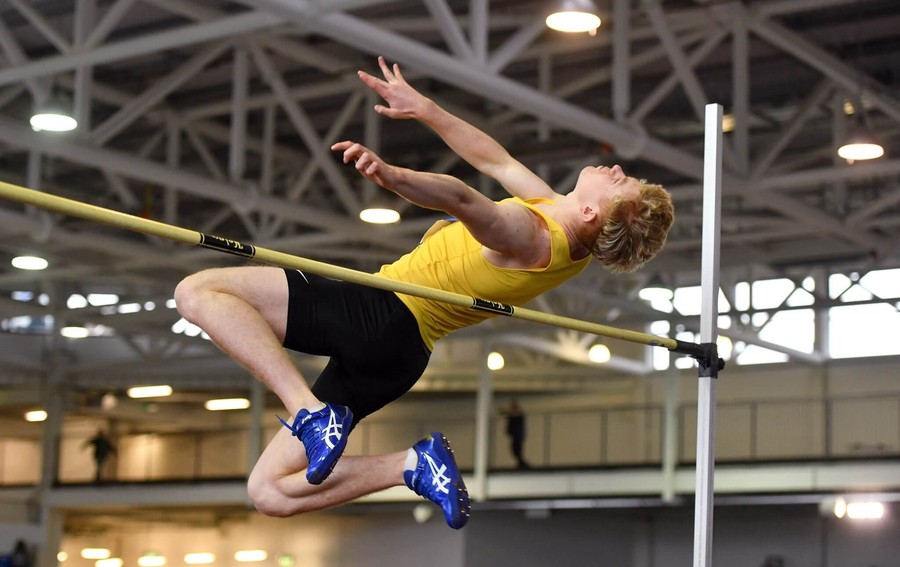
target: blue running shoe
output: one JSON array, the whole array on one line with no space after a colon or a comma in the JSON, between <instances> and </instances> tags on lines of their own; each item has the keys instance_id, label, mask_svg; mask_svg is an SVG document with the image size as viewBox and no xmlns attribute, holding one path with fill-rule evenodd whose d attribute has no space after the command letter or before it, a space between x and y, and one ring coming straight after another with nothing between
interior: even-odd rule
<instances>
[{"instance_id":1,"label":"blue running shoe","mask_svg":"<svg viewBox=\"0 0 900 567\"><path fill-rule=\"evenodd\" d=\"M471 511L468 493L455 461L449 442L442 433L434 432L411 447L418 455L416 469L404 472L404 480L407 486L417 494L433 502L442 508L447 524L454 529L460 529L468 522Z\"/></svg>"},{"instance_id":2,"label":"blue running shoe","mask_svg":"<svg viewBox=\"0 0 900 567\"><path fill-rule=\"evenodd\" d=\"M302 408L296 415L293 424L289 424L279 417L279 421L289 429L293 436L299 437L304 446L308 461L306 476L309 483L315 485L321 484L330 474L345 448L352 419L352 413L349 407L327 404L324 409L312 412Z\"/></svg>"}]
</instances>

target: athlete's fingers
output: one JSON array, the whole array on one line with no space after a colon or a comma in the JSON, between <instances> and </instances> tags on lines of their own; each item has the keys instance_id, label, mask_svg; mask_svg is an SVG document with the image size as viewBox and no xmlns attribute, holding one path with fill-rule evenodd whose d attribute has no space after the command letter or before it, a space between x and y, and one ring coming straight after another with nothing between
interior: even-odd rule
<instances>
[{"instance_id":1,"label":"athlete's fingers","mask_svg":"<svg viewBox=\"0 0 900 567\"><path fill-rule=\"evenodd\" d=\"M399 64L395 63L393 66L393 70L394 74L399 82L405 84L406 82L404 78L401 73L400 69Z\"/></svg>"},{"instance_id":2,"label":"athlete's fingers","mask_svg":"<svg viewBox=\"0 0 900 567\"><path fill-rule=\"evenodd\" d=\"M332 144L331 149L333 151L340 151L345 150L354 143L350 141L340 141Z\"/></svg>"},{"instance_id":3,"label":"athlete's fingers","mask_svg":"<svg viewBox=\"0 0 900 567\"><path fill-rule=\"evenodd\" d=\"M378 92L379 90L384 88L383 83L385 82L376 77L361 70L359 70L358 73L359 78L369 87Z\"/></svg>"},{"instance_id":4,"label":"athlete's fingers","mask_svg":"<svg viewBox=\"0 0 900 567\"><path fill-rule=\"evenodd\" d=\"M391 118L398 118L402 117L402 113L395 109L379 104L374 106L374 110L379 114Z\"/></svg>"},{"instance_id":5,"label":"athlete's fingers","mask_svg":"<svg viewBox=\"0 0 900 567\"><path fill-rule=\"evenodd\" d=\"M386 80L390 81L393 77L393 75L383 56L378 56L378 62L380 67L384 75Z\"/></svg>"}]
</instances>

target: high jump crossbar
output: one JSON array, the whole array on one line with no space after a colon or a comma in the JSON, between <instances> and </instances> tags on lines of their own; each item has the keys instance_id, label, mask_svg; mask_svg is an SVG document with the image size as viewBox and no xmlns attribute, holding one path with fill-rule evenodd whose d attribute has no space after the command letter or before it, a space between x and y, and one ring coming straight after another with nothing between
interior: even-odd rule
<instances>
[{"instance_id":1,"label":"high jump crossbar","mask_svg":"<svg viewBox=\"0 0 900 567\"><path fill-rule=\"evenodd\" d=\"M695 357L701 364L708 363L709 350L707 346L547 313L406 282L398 281L367 273L244 243L236 240L208 234L120 212L0 181L0 198L61 214L167 239L193 246L197 246L256 260L262 263L305 271L326 277L446 303L470 309L491 312L496 314L645 345L668 348L670 351Z\"/></svg>"}]
</instances>

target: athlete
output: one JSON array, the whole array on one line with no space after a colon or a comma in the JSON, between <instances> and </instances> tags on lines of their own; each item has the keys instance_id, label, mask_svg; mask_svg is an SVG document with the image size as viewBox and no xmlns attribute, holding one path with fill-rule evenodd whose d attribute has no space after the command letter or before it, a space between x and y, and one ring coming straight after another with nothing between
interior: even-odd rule
<instances>
[{"instance_id":1,"label":"athlete","mask_svg":"<svg viewBox=\"0 0 900 567\"><path fill-rule=\"evenodd\" d=\"M441 433L432 433L405 451L385 455L341 457L351 430L359 421L407 392L424 372L435 342L457 329L481 322L492 314L274 267L242 267L205 270L184 279L175 290L178 310L188 320L204 329L217 345L272 390L293 417L267 446L249 477L248 492L258 510L268 515L286 516L335 506L383 489L403 484L442 508L447 524L458 530L468 521L471 504L448 441ZM484 132L445 111L405 82L396 64L392 69L379 57L383 79L359 71L360 79L387 101L374 109L387 117L416 119L432 128L462 159L499 182L512 196L496 203L454 177L417 171L388 163L369 149L351 140L335 143L331 148L366 178L421 207L444 212L455 220L439 222L428 231L418 247L379 271L377 275L519 306L583 271L593 257L612 273L634 271L657 254L675 217L671 200L664 188L627 176L619 166L584 167L572 192L559 195ZM311 388L287 354L285 348L331 358ZM299 451L291 436L299 437L305 451Z\"/></svg>"}]
</instances>

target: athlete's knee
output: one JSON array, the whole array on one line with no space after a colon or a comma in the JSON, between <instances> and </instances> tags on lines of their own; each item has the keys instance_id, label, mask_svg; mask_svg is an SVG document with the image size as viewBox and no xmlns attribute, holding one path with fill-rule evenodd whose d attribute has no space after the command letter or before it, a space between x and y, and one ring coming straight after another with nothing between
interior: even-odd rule
<instances>
[{"instance_id":1,"label":"athlete's knee","mask_svg":"<svg viewBox=\"0 0 900 567\"><path fill-rule=\"evenodd\" d=\"M193 322L195 320L198 313L202 312L204 299L212 289L211 285L214 280L210 277L209 270L205 270L186 277L176 286L174 294L177 310L186 319Z\"/></svg>"},{"instance_id":2,"label":"athlete's knee","mask_svg":"<svg viewBox=\"0 0 900 567\"><path fill-rule=\"evenodd\" d=\"M251 474L247 485L248 495L256 510L265 515L275 517L286 517L295 515L304 511L296 506L296 499L290 498L279 490L276 484L269 479L265 479L260 475Z\"/></svg>"},{"instance_id":3,"label":"athlete's knee","mask_svg":"<svg viewBox=\"0 0 900 567\"><path fill-rule=\"evenodd\" d=\"M284 496L272 486L259 483L254 483L252 477L248 483L248 495L256 510L265 515L277 517L284 517L289 515L282 502Z\"/></svg>"}]
</instances>

